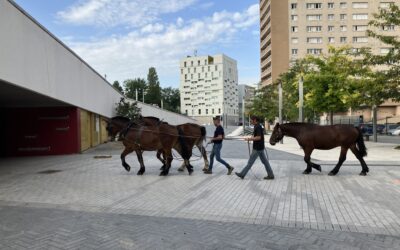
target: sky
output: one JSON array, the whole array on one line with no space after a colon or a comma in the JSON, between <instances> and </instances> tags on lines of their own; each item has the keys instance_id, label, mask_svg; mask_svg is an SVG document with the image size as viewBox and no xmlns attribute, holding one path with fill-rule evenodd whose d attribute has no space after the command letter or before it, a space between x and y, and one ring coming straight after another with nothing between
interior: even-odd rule
<instances>
[{"instance_id":1,"label":"sky","mask_svg":"<svg viewBox=\"0 0 400 250\"><path fill-rule=\"evenodd\" d=\"M106 75L109 82L117 80L121 83L125 80L139 77L146 78L149 67L155 67L162 87L179 87L179 60L189 55L194 55L196 50L198 55L211 55L223 53L238 61L239 84L253 84L258 82L260 77L259 58L259 9L258 0L100 0L15 0L19 5L102 75Z\"/></svg>"}]
</instances>

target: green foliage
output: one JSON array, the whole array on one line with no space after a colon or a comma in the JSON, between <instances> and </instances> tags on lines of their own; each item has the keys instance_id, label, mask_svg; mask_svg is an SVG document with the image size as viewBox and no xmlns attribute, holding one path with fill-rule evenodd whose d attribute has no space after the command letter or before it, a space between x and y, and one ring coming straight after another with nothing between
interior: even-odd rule
<instances>
[{"instance_id":1,"label":"green foliage","mask_svg":"<svg viewBox=\"0 0 400 250\"><path fill-rule=\"evenodd\" d=\"M147 77L147 87L148 85L147 92L145 98L145 102L148 103L155 104L161 106L161 90L159 81L157 73L155 67L150 67L149 70Z\"/></svg>"},{"instance_id":2,"label":"green foliage","mask_svg":"<svg viewBox=\"0 0 400 250\"><path fill-rule=\"evenodd\" d=\"M278 89L276 85L268 85L257 91L256 90L255 96L252 103L246 108L250 108L249 114L254 115L263 118L270 122L275 120L278 115Z\"/></svg>"},{"instance_id":3,"label":"green foliage","mask_svg":"<svg viewBox=\"0 0 400 250\"><path fill-rule=\"evenodd\" d=\"M172 87L168 87L166 88L162 88L161 92L162 96L163 104L164 109L174 112L179 113L180 105L180 93L179 89L171 88Z\"/></svg>"},{"instance_id":4,"label":"green foliage","mask_svg":"<svg viewBox=\"0 0 400 250\"><path fill-rule=\"evenodd\" d=\"M118 81L113 81L115 82L111 85L122 94L124 94L123 88L122 87Z\"/></svg>"},{"instance_id":5,"label":"green foliage","mask_svg":"<svg viewBox=\"0 0 400 250\"><path fill-rule=\"evenodd\" d=\"M116 111L117 115L124 116L129 118L132 120L138 119L141 111L139 107L137 107L137 103L135 102L130 102L125 100L125 98L121 98L119 102L120 103L116 103Z\"/></svg>"},{"instance_id":6,"label":"green foliage","mask_svg":"<svg viewBox=\"0 0 400 250\"><path fill-rule=\"evenodd\" d=\"M128 98L136 100L136 89L138 93L138 101L141 100L143 101L143 91L146 91L147 87L147 83L146 83L145 79L141 78L136 78L132 79L128 79L124 81L125 90L125 94Z\"/></svg>"}]
</instances>

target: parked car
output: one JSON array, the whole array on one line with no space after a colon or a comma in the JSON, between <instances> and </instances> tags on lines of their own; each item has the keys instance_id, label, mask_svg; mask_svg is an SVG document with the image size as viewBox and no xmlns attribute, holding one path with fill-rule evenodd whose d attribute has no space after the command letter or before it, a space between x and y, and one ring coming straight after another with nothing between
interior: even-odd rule
<instances>
[{"instance_id":1,"label":"parked car","mask_svg":"<svg viewBox=\"0 0 400 250\"><path fill-rule=\"evenodd\" d=\"M371 124L366 124L360 123L358 126L361 130L364 135L372 135L373 133L373 125Z\"/></svg>"},{"instance_id":2,"label":"parked car","mask_svg":"<svg viewBox=\"0 0 400 250\"><path fill-rule=\"evenodd\" d=\"M400 135L400 125L398 128L391 130L389 130L389 134L394 135Z\"/></svg>"},{"instance_id":3,"label":"parked car","mask_svg":"<svg viewBox=\"0 0 400 250\"><path fill-rule=\"evenodd\" d=\"M387 128L386 130L386 125L383 131L384 134L391 134L389 133L394 131L393 130L397 129L399 126L400 128L400 125L398 124L389 124L388 123Z\"/></svg>"}]
</instances>

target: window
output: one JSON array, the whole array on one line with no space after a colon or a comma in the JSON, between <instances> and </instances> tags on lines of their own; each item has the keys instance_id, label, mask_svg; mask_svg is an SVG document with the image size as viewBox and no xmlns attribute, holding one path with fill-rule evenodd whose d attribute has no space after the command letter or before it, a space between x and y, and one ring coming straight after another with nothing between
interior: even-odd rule
<instances>
[{"instance_id":1,"label":"window","mask_svg":"<svg viewBox=\"0 0 400 250\"><path fill-rule=\"evenodd\" d=\"M322 30L322 26L307 26L307 32L321 32Z\"/></svg>"},{"instance_id":2,"label":"window","mask_svg":"<svg viewBox=\"0 0 400 250\"><path fill-rule=\"evenodd\" d=\"M392 2L381 2L379 6L381 8L386 9L390 8L390 5L394 3Z\"/></svg>"},{"instance_id":3,"label":"window","mask_svg":"<svg viewBox=\"0 0 400 250\"><path fill-rule=\"evenodd\" d=\"M198 114L201 115L201 109L198 109Z\"/></svg>"},{"instance_id":4,"label":"window","mask_svg":"<svg viewBox=\"0 0 400 250\"><path fill-rule=\"evenodd\" d=\"M202 72L204 72L204 67L202 67Z\"/></svg>"},{"instance_id":5,"label":"window","mask_svg":"<svg viewBox=\"0 0 400 250\"><path fill-rule=\"evenodd\" d=\"M206 109L206 114L208 114L208 109Z\"/></svg>"},{"instance_id":6,"label":"window","mask_svg":"<svg viewBox=\"0 0 400 250\"><path fill-rule=\"evenodd\" d=\"M344 9L347 8L347 3L345 2L341 2L340 4L340 8Z\"/></svg>"},{"instance_id":7,"label":"window","mask_svg":"<svg viewBox=\"0 0 400 250\"><path fill-rule=\"evenodd\" d=\"M328 31L330 32L334 31L334 26L328 26Z\"/></svg>"},{"instance_id":8,"label":"window","mask_svg":"<svg viewBox=\"0 0 400 250\"><path fill-rule=\"evenodd\" d=\"M298 53L298 49L292 49L292 55L297 55Z\"/></svg>"},{"instance_id":9,"label":"window","mask_svg":"<svg viewBox=\"0 0 400 250\"><path fill-rule=\"evenodd\" d=\"M297 3L292 3L291 5L291 9L297 9Z\"/></svg>"},{"instance_id":10,"label":"window","mask_svg":"<svg viewBox=\"0 0 400 250\"><path fill-rule=\"evenodd\" d=\"M342 32L346 32L347 30L347 26L346 25L342 25L341 27L340 25L340 29Z\"/></svg>"},{"instance_id":11,"label":"window","mask_svg":"<svg viewBox=\"0 0 400 250\"><path fill-rule=\"evenodd\" d=\"M381 54L388 54L391 50L391 48L381 48L380 51Z\"/></svg>"},{"instance_id":12,"label":"window","mask_svg":"<svg viewBox=\"0 0 400 250\"><path fill-rule=\"evenodd\" d=\"M328 19L329 21L333 21L334 19L334 14L328 14Z\"/></svg>"},{"instance_id":13,"label":"window","mask_svg":"<svg viewBox=\"0 0 400 250\"><path fill-rule=\"evenodd\" d=\"M334 37L330 37L329 36L328 41L330 44L335 43L335 38Z\"/></svg>"},{"instance_id":14,"label":"window","mask_svg":"<svg viewBox=\"0 0 400 250\"><path fill-rule=\"evenodd\" d=\"M368 6L368 2L353 2L352 5L353 8L356 9L366 9L370 6Z\"/></svg>"},{"instance_id":15,"label":"window","mask_svg":"<svg viewBox=\"0 0 400 250\"><path fill-rule=\"evenodd\" d=\"M353 43L368 43L368 37L353 37Z\"/></svg>"},{"instance_id":16,"label":"window","mask_svg":"<svg viewBox=\"0 0 400 250\"><path fill-rule=\"evenodd\" d=\"M184 67L188 66L187 65L187 62L184 62Z\"/></svg>"},{"instance_id":17,"label":"window","mask_svg":"<svg viewBox=\"0 0 400 250\"><path fill-rule=\"evenodd\" d=\"M194 73L196 73L196 68L194 68Z\"/></svg>"},{"instance_id":18,"label":"window","mask_svg":"<svg viewBox=\"0 0 400 250\"><path fill-rule=\"evenodd\" d=\"M318 14L316 15L307 15L307 20L310 21L314 21L321 20L322 16L323 15Z\"/></svg>"},{"instance_id":19,"label":"window","mask_svg":"<svg viewBox=\"0 0 400 250\"><path fill-rule=\"evenodd\" d=\"M321 55L320 54L322 53L322 49L307 49L307 54Z\"/></svg>"},{"instance_id":20,"label":"window","mask_svg":"<svg viewBox=\"0 0 400 250\"><path fill-rule=\"evenodd\" d=\"M215 71L219 70L218 69L218 66L216 64L215 66Z\"/></svg>"},{"instance_id":21,"label":"window","mask_svg":"<svg viewBox=\"0 0 400 250\"><path fill-rule=\"evenodd\" d=\"M191 74L191 79L193 79L193 74Z\"/></svg>"},{"instance_id":22,"label":"window","mask_svg":"<svg viewBox=\"0 0 400 250\"><path fill-rule=\"evenodd\" d=\"M307 9L321 9L322 7L322 3L307 3L306 6Z\"/></svg>"},{"instance_id":23,"label":"window","mask_svg":"<svg viewBox=\"0 0 400 250\"><path fill-rule=\"evenodd\" d=\"M292 44L298 44L298 38L296 37L297 38L292 38Z\"/></svg>"},{"instance_id":24,"label":"window","mask_svg":"<svg viewBox=\"0 0 400 250\"><path fill-rule=\"evenodd\" d=\"M368 27L368 25L353 25L353 31L366 31Z\"/></svg>"},{"instance_id":25,"label":"window","mask_svg":"<svg viewBox=\"0 0 400 250\"><path fill-rule=\"evenodd\" d=\"M201 77L201 74L199 72L198 74L198 79L202 78Z\"/></svg>"},{"instance_id":26,"label":"window","mask_svg":"<svg viewBox=\"0 0 400 250\"><path fill-rule=\"evenodd\" d=\"M340 42L342 43L346 43L347 41L347 37L340 37Z\"/></svg>"},{"instance_id":27,"label":"window","mask_svg":"<svg viewBox=\"0 0 400 250\"><path fill-rule=\"evenodd\" d=\"M291 20L293 21L297 21L298 19L298 15L291 15Z\"/></svg>"},{"instance_id":28,"label":"window","mask_svg":"<svg viewBox=\"0 0 400 250\"><path fill-rule=\"evenodd\" d=\"M185 80L187 80L187 74L185 74Z\"/></svg>"},{"instance_id":29,"label":"window","mask_svg":"<svg viewBox=\"0 0 400 250\"><path fill-rule=\"evenodd\" d=\"M347 14L340 14L340 20L347 20Z\"/></svg>"},{"instance_id":30,"label":"window","mask_svg":"<svg viewBox=\"0 0 400 250\"><path fill-rule=\"evenodd\" d=\"M380 28L384 31L394 31L395 30L395 26L393 25L384 25Z\"/></svg>"},{"instance_id":31,"label":"window","mask_svg":"<svg viewBox=\"0 0 400 250\"><path fill-rule=\"evenodd\" d=\"M221 113L221 109L219 107L218 112L220 115Z\"/></svg>"},{"instance_id":32,"label":"window","mask_svg":"<svg viewBox=\"0 0 400 250\"><path fill-rule=\"evenodd\" d=\"M298 32L298 27L296 26L292 26L291 28L292 32Z\"/></svg>"},{"instance_id":33,"label":"window","mask_svg":"<svg viewBox=\"0 0 400 250\"><path fill-rule=\"evenodd\" d=\"M207 59L206 59L204 64L207 65Z\"/></svg>"},{"instance_id":34,"label":"window","mask_svg":"<svg viewBox=\"0 0 400 250\"><path fill-rule=\"evenodd\" d=\"M214 111L214 107L212 110L212 114L216 113Z\"/></svg>"},{"instance_id":35,"label":"window","mask_svg":"<svg viewBox=\"0 0 400 250\"><path fill-rule=\"evenodd\" d=\"M334 7L334 3L330 2L329 4L328 2L328 9L333 9Z\"/></svg>"},{"instance_id":36,"label":"window","mask_svg":"<svg viewBox=\"0 0 400 250\"><path fill-rule=\"evenodd\" d=\"M193 61L191 61L191 66L193 66Z\"/></svg>"},{"instance_id":37,"label":"window","mask_svg":"<svg viewBox=\"0 0 400 250\"><path fill-rule=\"evenodd\" d=\"M353 14L353 20L368 20L368 14Z\"/></svg>"},{"instance_id":38,"label":"window","mask_svg":"<svg viewBox=\"0 0 400 250\"><path fill-rule=\"evenodd\" d=\"M322 37L310 37L308 38L307 39L307 43L314 44L318 44L322 43Z\"/></svg>"}]
</instances>

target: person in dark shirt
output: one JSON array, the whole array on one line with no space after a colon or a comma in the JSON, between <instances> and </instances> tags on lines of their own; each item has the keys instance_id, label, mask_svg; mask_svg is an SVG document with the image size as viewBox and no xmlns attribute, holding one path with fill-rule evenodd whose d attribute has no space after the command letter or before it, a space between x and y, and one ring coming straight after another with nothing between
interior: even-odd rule
<instances>
[{"instance_id":1,"label":"person in dark shirt","mask_svg":"<svg viewBox=\"0 0 400 250\"><path fill-rule=\"evenodd\" d=\"M212 174L212 169L214 161L214 157L215 157L217 161L224 165L228 170L228 174L229 176L232 172L234 168L232 167L221 158L220 153L220 152L222 148L222 142L224 138L224 130L220 123L221 123L220 118L219 116L213 118L214 125L216 126L215 132L214 133L214 137L209 141L214 144L213 145L212 151L210 155L210 164L208 170L203 171L206 174Z\"/></svg>"},{"instance_id":2,"label":"person in dark shirt","mask_svg":"<svg viewBox=\"0 0 400 250\"><path fill-rule=\"evenodd\" d=\"M254 129L253 136L245 139L248 141L253 141L253 149L247 164L240 173L236 172L235 173L236 175L242 179L244 179L244 178L253 165L258 156L265 167L265 168L268 174L268 176L264 177L264 179L269 180L270 180L274 179L274 175L271 167L267 159L264 151L265 147L264 138L264 132L262 127L259 123L259 118L255 116L251 116L251 121L254 126Z\"/></svg>"}]
</instances>

